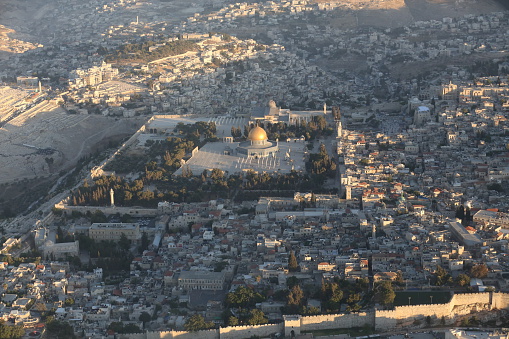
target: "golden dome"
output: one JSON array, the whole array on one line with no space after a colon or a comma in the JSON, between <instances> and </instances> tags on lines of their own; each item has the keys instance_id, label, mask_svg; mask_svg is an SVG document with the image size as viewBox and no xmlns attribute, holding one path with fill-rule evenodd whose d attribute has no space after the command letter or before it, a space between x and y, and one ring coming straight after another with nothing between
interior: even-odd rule
<instances>
[{"instance_id":1,"label":"golden dome","mask_svg":"<svg viewBox=\"0 0 509 339\"><path fill-rule=\"evenodd\" d=\"M253 141L260 141L267 140L268 138L266 131L262 128L258 126L254 127L249 133L248 138L248 140Z\"/></svg>"}]
</instances>

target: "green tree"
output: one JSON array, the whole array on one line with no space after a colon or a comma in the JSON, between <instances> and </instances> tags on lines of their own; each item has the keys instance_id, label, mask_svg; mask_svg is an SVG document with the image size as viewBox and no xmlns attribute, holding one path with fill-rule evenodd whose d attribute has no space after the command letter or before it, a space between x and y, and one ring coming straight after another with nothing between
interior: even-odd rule
<instances>
[{"instance_id":1,"label":"green tree","mask_svg":"<svg viewBox=\"0 0 509 339\"><path fill-rule=\"evenodd\" d=\"M289 290L290 288L290 291L293 287L298 285L299 283L299 279L297 277L293 276L286 278L286 284Z\"/></svg>"},{"instance_id":2,"label":"green tree","mask_svg":"<svg viewBox=\"0 0 509 339\"><path fill-rule=\"evenodd\" d=\"M460 205L456 210L455 217L459 219L463 220L465 216L465 209L463 205Z\"/></svg>"},{"instance_id":3,"label":"green tree","mask_svg":"<svg viewBox=\"0 0 509 339\"><path fill-rule=\"evenodd\" d=\"M301 314L304 315L315 315L320 314L320 312L319 308L315 307L307 307L303 306Z\"/></svg>"},{"instance_id":4,"label":"green tree","mask_svg":"<svg viewBox=\"0 0 509 339\"><path fill-rule=\"evenodd\" d=\"M382 282L378 282L375 286L374 292L375 292L374 296L376 301L381 304L386 306L391 305L394 301L395 297L395 293L392 287L392 286L391 282L387 281L380 281Z\"/></svg>"},{"instance_id":5,"label":"green tree","mask_svg":"<svg viewBox=\"0 0 509 339\"><path fill-rule=\"evenodd\" d=\"M17 338L21 338L25 333L23 326L23 325L10 326L5 324L2 320L0 323L0 338L5 339Z\"/></svg>"},{"instance_id":6,"label":"green tree","mask_svg":"<svg viewBox=\"0 0 509 339\"><path fill-rule=\"evenodd\" d=\"M146 323L150 321L152 317L151 316L150 314L146 312L142 312L139 317L139 321L142 321L143 323L143 327L145 328Z\"/></svg>"},{"instance_id":7,"label":"green tree","mask_svg":"<svg viewBox=\"0 0 509 339\"><path fill-rule=\"evenodd\" d=\"M123 333L124 326L122 322L113 322L108 326L108 330L112 330L117 333Z\"/></svg>"},{"instance_id":8,"label":"green tree","mask_svg":"<svg viewBox=\"0 0 509 339\"><path fill-rule=\"evenodd\" d=\"M64 242L64 234L62 229L61 226L58 226L56 236L56 242L59 243Z\"/></svg>"},{"instance_id":9,"label":"green tree","mask_svg":"<svg viewBox=\"0 0 509 339\"><path fill-rule=\"evenodd\" d=\"M304 292L302 290L299 285L296 285L291 288L287 298L287 301L288 305L294 305L296 306L301 305L304 296Z\"/></svg>"},{"instance_id":10,"label":"green tree","mask_svg":"<svg viewBox=\"0 0 509 339\"><path fill-rule=\"evenodd\" d=\"M50 319L50 321L47 321L46 328L48 333L48 337L58 339L75 339L76 337L73 330L72 326L67 322Z\"/></svg>"},{"instance_id":11,"label":"green tree","mask_svg":"<svg viewBox=\"0 0 509 339\"><path fill-rule=\"evenodd\" d=\"M343 292L341 288L337 282L329 282L323 281L320 292L320 298L328 312L335 312L339 310L341 301L343 298Z\"/></svg>"},{"instance_id":12,"label":"green tree","mask_svg":"<svg viewBox=\"0 0 509 339\"><path fill-rule=\"evenodd\" d=\"M127 214L123 214L121 218L121 222L124 223L132 223L133 221L133 219L129 214L125 213Z\"/></svg>"},{"instance_id":13,"label":"green tree","mask_svg":"<svg viewBox=\"0 0 509 339\"><path fill-rule=\"evenodd\" d=\"M125 324L123 331L123 333L138 333L142 332L140 328L135 324L130 323L126 325Z\"/></svg>"},{"instance_id":14,"label":"green tree","mask_svg":"<svg viewBox=\"0 0 509 339\"><path fill-rule=\"evenodd\" d=\"M360 304L356 303L349 305L346 307L346 311L349 312L359 312L361 309L362 308Z\"/></svg>"},{"instance_id":15,"label":"green tree","mask_svg":"<svg viewBox=\"0 0 509 339\"><path fill-rule=\"evenodd\" d=\"M435 271L436 283L434 283L438 286L441 286L452 282L452 278L450 274L448 274L446 270L442 267L439 265L437 265L437 267Z\"/></svg>"},{"instance_id":16,"label":"green tree","mask_svg":"<svg viewBox=\"0 0 509 339\"><path fill-rule=\"evenodd\" d=\"M138 326L132 323L125 325L121 322L112 322L108 327L109 330L113 330L117 333L123 334L130 333L138 333L142 332Z\"/></svg>"},{"instance_id":17,"label":"green tree","mask_svg":"<svg viewBox=\"0 0 509 339\"><path fill-rule=\"evenodd\" d=\"M289 256L288 263L288 268L290 272L294 272L298 271L299 267L296 257L293 251L291 251Z\"/></svg>"},{"instance_id":18,"label":"green tree","mask_svg":"<svg viewBox=\"0 0 509 339\"><path fill-rule=\"evenodd\" d=\"M361 294L359 293L351 293L346 300L347 303L350 304L354 304L360 301L361 299Z\"/></svg>"},{"instance_id":19,"label":"green tree","mask_svg":"<svg viewBox=\"0 0 509 339\"><path fill-rule=\"evenodd\" d=\"M468 275L464 274L460 274L456 277L455 281L457 285L462 287L468 285L470 282L470 278Z\"/></svg>"},{"instance_id":20,"label":"green tree","mask_svg":"<svg viewBox=\"0 0 509 339\"><path fill-rule=\"evenodd\" d=\"M225 298L225 302L228 307L240 307L245 308L250 307L254 307L256 303L263 302L266 298L259 293L255 292L250 288L243 286L239 286L235 292L231 292L227 294Z\"/></svg>"},{"instance_id":21,"label":"green tree","mask_svg":"<svg viewBox=\"0 0 509 339\"><path fill-rule=\"evenodd\" d=\"M480 264L473 266L470 271L470 274L472 278L479 278L481 279L486 277L488 273L488 269L486 265L484 264Z\"/></svg>"},{"instance_id":22,"label":"green tree","mask_svg":"<svg viewBox=\"0 0 509 339\"><path fill-rule=\"evenodd\" d=\"M258 309L254 309L250 311L249 316L246 322L250 325L259 325L268 323L268 319L265 316L264 312Z\"/></svg>"},{"instance_id":23,"label":"green tree","mask_svg":"<svg viewBox=\"0 0 509 339\"><path fill-rule=\"evenodd\" d=\"M203 316L198 314L196 314L187 319L187 320L184 325L185 330L188 331L197 331L210 329L214 327L214 323L212 322L206 322Z\"/></svg>"},{"instance_id":24,"label":"green tree","mask_svg":"<svg viewBox=\"0 0 509 339\"><path fill-rule=\"evenodd\" d=\"M235 326L239 325L239 319L233 315L229 317L227 322L227 326Z\"/></svg>"},{"instance_id":25,"label":"green tree","mask_svg":"<svg viewBox=\"0 0 509 339\"><path fill-rule=\"evenodd\" d=\"M131 245L131 241L129 240L125 234L126 233L122 233L120 239L118 243L121 250L126 251L126 252L129 251Z\"/></svg>"},{"instance_id":26,"label":"green tree","mask_svg":"<svg viewBox=\"0 0 509 339\"><path fill-rule=\"evenodd\" d=\"M141 239L140 252L142 252L147 249L148 249L149 243L149 241L148 236L146 232L143 232L142 235Z\"/></svg>"},{"instance_id":27,"label":"green tree","mask_svg":"<svg viewBox=\"0 0 509 339\"><path fill-rule=\"evenodd\" d=\"M107 217L106 216L102 211L98 210L97 210L92 214L91 218L91 222L94 223L103 223L108 221Z\"/></svg>"}]
</instances>

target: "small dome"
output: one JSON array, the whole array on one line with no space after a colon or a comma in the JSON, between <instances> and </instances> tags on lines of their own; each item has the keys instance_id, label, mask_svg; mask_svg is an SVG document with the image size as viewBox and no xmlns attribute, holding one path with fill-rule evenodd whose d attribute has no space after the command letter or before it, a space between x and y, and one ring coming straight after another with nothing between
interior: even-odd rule
<instances>
[{"instance_id":1,"label":"small dome","mask_svg":"<svg viewBox=\"0 0 509 339\"><path fill-rule=\"evenodd\" d=\"M262 128L258 126L254 127L249 133L248 138L248 140L253 141L260 141L267 140L268 138L266 131Z\"/></svg>"},{"instance_id":2,"label":"small dome","mask_svg":"<svg viewBox=\"0 0 509 339\"><path fill-rule=\"evenodd\" d=\"M268 107L272 108L276 108L277 106L274 100L270 100L268 103Z\"/></svg>"}]
</instances>

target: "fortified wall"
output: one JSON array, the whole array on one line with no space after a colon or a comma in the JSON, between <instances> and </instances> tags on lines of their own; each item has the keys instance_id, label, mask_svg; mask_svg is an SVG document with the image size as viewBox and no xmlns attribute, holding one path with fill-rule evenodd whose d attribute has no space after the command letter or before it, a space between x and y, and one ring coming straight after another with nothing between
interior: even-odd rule
<instances>
[{"instance_id":1,"label":"fortified wall","mask_svg":"<svg viewBox=\"0 0 509 339\"><path fill-rule=\"evenodd\" d=\"M455 318L458 316L469 314L473 311L489 311L494 309L509 308L509 294L501 293L487 293L476 293L454 294L449 302L444 304L433 304L402 306L396 307L392 310L376 310L376 313L374 326L376 330L388 330L403 327L414 326L414 323L424 323L429 315L432 325L444 320L446 324L450 324L454 322Z\"/></svg>"},{"instance_id":2,"label":"fortified wall","mask_svg":"<svg viewBox=\"0 0 509 339\"><path fill-rule=\"evenodd\" d=\"M301 325L300 331L307 331L323 329L352 328L357 327L362 327L366 325L372 326L375 321L375 312L359 312L361 313L337 314L332 314L308 316L301 317L300 323Z\"/></svg>"},{"instance_id":3,"label":"fortified wall","mask_svg":"<svg viewBox=\"0 0 509 339\"><path fill-rule=\"evenodd\" d=\"M213 330L190 332L181 331L147 332L138 334L118 335L118 339L170 339L174 338L183 339L242 339L254 336L265 337L278 332L289 336L292 330L296 335L303 332L321 329L329 329L361 327L367 325L374 327L378 331L386 331L399 328L415 327L417 323L424 324L429 316L433 325L443 321L447 324L451 324L455 321L457 316L467 315L474 311L489 311L509 308L509 293L499 293L488 292L481 293L454 294L448 303L441 304L399 306L392 310L376 310L372 312L365 312L346 314L336 314L305 316L296 315L284 316L284 322L280 324L274 324L251 326L237 326L223 327Z\"/></svg>"},{"instance_id":4,"label":"fortified wall","mask_svg":"<svg viewBox=\"0 0 509 339\"><path fill-rule=\"evenodd\" d=\"M175 338L182 339L235 339L250 338L254 336L267 337L275 333L283 333L283 323L278 324L257 325L251 326L238 326L222 327L218 329L193 332L181 331L164 331L156 332L148 331L144 333L122 334L117 335L117 339L171 339Z\"/></svg>"}]
</instances>

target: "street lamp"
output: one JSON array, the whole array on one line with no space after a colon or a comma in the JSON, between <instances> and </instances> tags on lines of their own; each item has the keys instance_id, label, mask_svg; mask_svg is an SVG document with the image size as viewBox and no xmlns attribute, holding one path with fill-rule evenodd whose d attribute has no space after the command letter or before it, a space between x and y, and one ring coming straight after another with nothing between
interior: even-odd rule
<instances>
[{"instance_id":1,"label":"street lamp","mask_svg":"<svg viewBox=\"0 0 509 339\"><path fill-rule=\"evenodd\" d=\"M429 303L433 304L433 297L431 294L430 297L431 302Z\"/></svg>"},{"instance_id":2,"label":"street lamp","mask_svg":"<svg viewBox=\"0 0 509 339\"><path fill-rule=\"evenodd\" d=\"M408 297L409 305L411 304L411 297Z\"/></svg>"}]
</instances>

